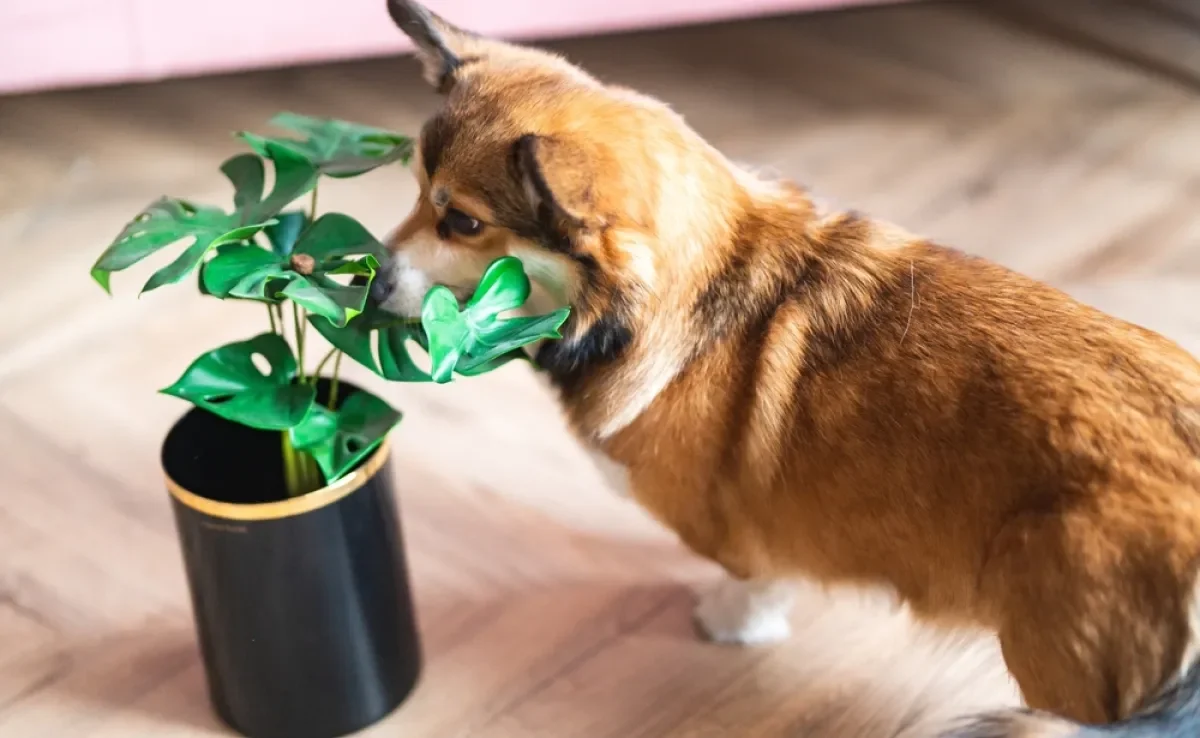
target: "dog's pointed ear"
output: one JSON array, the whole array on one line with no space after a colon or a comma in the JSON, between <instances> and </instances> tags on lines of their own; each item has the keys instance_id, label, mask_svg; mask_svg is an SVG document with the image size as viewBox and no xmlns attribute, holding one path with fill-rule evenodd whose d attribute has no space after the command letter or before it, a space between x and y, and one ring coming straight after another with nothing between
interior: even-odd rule
<instances>
[{"instance_id":1,"label":"dog's pointed ear","mask_svg":"<svg viewBox=\"0 0 1200 738\"><path fill-rule=\"evenodd\" d=\"M440 92L445 93L453 86L455 73L463 63L464 50L472 41L477 40L475 35L454 26L419 3L412 0L387 0L388 12L399 29L412 39L416 47L416 55L422 66L424 78Z\"/></svg>"},{"instance_id":2,"label":"dog's pointed ear","mask_svg":"<svg viewBox=\"0 0 1200 738\"><path fill-rule=\"evenodd\" d=\"M528 134L519 138L514 145L513 160L531 209L541 225L561 235L566 235L575 230L593 228L603 225L596 210L593 187L594 176L593 167L594 163L584 150L561 139Z\"/></svg>"}]
</instances>

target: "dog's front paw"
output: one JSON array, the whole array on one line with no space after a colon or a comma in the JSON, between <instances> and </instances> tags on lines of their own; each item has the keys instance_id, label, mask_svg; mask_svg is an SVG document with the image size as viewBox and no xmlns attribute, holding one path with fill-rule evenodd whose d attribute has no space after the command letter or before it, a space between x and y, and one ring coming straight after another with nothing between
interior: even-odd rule
<instances>
[{"instance_id":1,"label":"dog's front paw","mask_svg":"<svg viewBox=\"0 0 1200 738\"><path fill-rule=\"evenodd\" d=\"M719 643L746 645L766 645L786 640L791 634L789 615L792 600L789 591L780 590L780 584L727 580L700 596L700 600L694 611L694 622L705 639Z\"/></svg>"}]
</instances>

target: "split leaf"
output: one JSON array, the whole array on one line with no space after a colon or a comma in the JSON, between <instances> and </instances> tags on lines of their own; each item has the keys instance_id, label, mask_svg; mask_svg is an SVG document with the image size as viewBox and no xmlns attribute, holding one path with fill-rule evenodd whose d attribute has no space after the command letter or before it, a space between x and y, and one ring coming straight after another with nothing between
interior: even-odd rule
<instances>
[{"instance_id":1,"label":"split leaf","mask_svg":"<svg viewBox=\"0 0 1200 738\"><path fill-rule=\"evenodd\" d=\"M110 276L112 272L124 270L165 247L181 241L190 241L184 252L168 265L155 272L142 288L142 293L180 280L202 261L205 254L210 248L250 238L267 224L263 223L239 227L237 218L215 208L195 205L187 201L170 198L161 198L149 206L127 225L96 262L91 271L92 277L106 292L110 292Z\"/></svg>"},{"instance_id":2,"label":"split leaf","mask_svg":"<svg viewBox=\"0 0 1200 738\"><path fill-rule=\"evenodd\" d=\"M383 165L396 161L407 162L413 151L413 140L409 137L377 128L335 119L315 118L284 111L270 120L271 125L303 135L302 139L261 136L244 131L238 135L253 149L264 156L268 147L272 145L283 147L307 160L324 175L337 178L347 178L363 174Z\"/></svg>"},{"instance_id":3,"label":"split leaf","mask_svg":"<svg viewBox=\"0 0 1200 738\"><path fill-rule=\"evenodd\" d=\"M169 245L181 242L188 242L183 252L174 260L154 273L142 288L142 293L182 280L202 263L210 249L249 240L265 228L276 224L275 216L287 205L312 187L316 180L317 170L305 159L281 147L269 144L263 148L272 158L275 180L271 193L262 198L265 177L262 160L251 154L238 155L226 161L220 168L234 187L235 209L231 214L214 207L198 205L186 200L164 197L152 203L126 226L102 254L92 268L92 278L109 293L111 273L126 269Z\"/></svg>"},{"instance_id":4,"label":"split leaf","mask_svg":"<svg viewBox=\"0 0 1200 738\"><path fill-rule=\"evenodd\" d=\"M493 323L480 339L477 345L455 364L455 371L465 376L474 376L491 371L514 359L527 358L526 354L519 349L538 340L562 338L558 330L569 316L569 309L563 308L543 316L513 318Z\"/></svg>"},{"instance_id":5,"label":"split leaf","mask_svg":"<svg viewBox=\"0 0 1200 738\"><path fill-rule=\"evenodd\" d=\"M319 316L310 316L310 322L331 345L376 374L391 381L416 382L430 381L429 375L418 367L410 356L407 344L410 340L424 346L424 336L418 322L410 320L404 320L383 312L376 305L368 303L363 313L342 326L335 325L327 319Z\"/></svg>"},{"instance_id":6,"label":"split leaf","mask_svg":"<svg viewBox=\"0 0 1200 738\"><path fill-rule=\"evenodd\" d=\"M450 289L439 285L431 289L424 298L421 319L429 344L429 351L432 362L431 375L436 382L443 383L451 379L455 365L471 345L471 333L469 323L464 313L459 311L457 298Z\"/></svg>"},{"instance_id":7,"label":"split leaf","mask_svg":"<svg viewBox=\"0 0 1200 738\"><path fill-rule=\"evenodd\" d=\"M313 405L315 387L293 383L297 373L297 363L287 342L277 334L265 333L248 340L227 344L197 358L172 386L162 389L162 393L186 400L223 418L253 428L268 430L283 430L294 427L304 419ZM269 366L269 373L263 374L253 362L256 355L261 356Z\"/></svg>"},{"instance_id":8,"label":"split leaf","mask_svg":"<svg viewBox=\"0 0 1200 738\"><path fill-rule=\"evenodd\" d=\"M384 438L401 420L401 414L380 398L365 392L356 392L344 400L335 412L315 404L302 422L289 430L294 448L308 452L316 461L330 484L336 481L356 466L361 460L374 451Z\"/></svg>"},{"instance_id":9,"label":"split leaf","mask_svg":"<svg viewBox=\"0 0 1200 738\"><path fill-rule=\"evenodd\" d=\"M538 340L562 338L558 330L569 316L569 309L563 308L543 316L506 318L501 315L524 304L530 293L530 284L519 260L514 257L504 257L493 262L485 272L474 294L461 312L458 308L458 301L448 287L435 286L425 295L421 320L428 343L428 350L432 363L431 376L436 383L449 382L455 370L467 375L480 374L515 358L515 350Z\"/></svg>"},{"instance_id":10,"label":"split leaf","mask_svg":"<svg viewBox=\"0 0 1200 738\"><path fill-rule=\"evenodd\" d=\"M378 327L368 314L372 309L368 306L367 311L342 326L337 326L329 320L320 316L309 316L309 322L333 347L341 351L354 360L377 374L381 373L373 351L373 338Z\"/></svg>"},{"instance_id":11,"label":"split leaf","mask_svg":"<svg viewBox=\"0 0 1200 738\"><path fill-rule=\"evenodd\" d=\"M274 181L271 192L262 199L263 161L252 154L243 154L232 157L221 165L221 170L235 187L235 202L236 212L244 224L273 218L298 198L309 192L316 183L319 174L315 166L304 157L298 155L285 147L267 144L260 153L272 162Z\"/></svg>"},{"instance_id":12,"label":"split leaf","mask_svg":"<svg viewBox=\"0 0 1200 738\"><path fill-rule=\"evenodd\" d=\"M235 209L239 212L246 212L261 201L265 185L265 172L262 161L259 157L252 155L238 155L226 160L221 166L221 171L235 188L234 201Z\"/></svg>"},{"instance_id":13,"label":"split leaf","mask_svg":"<svg viewBox=\"0 0 1200 738\"><path fill-rule=\"evenodd\" d=\"M412 382L423 382L432 380L430 375L416 365L408 351L407 343L412 340L428 351L427 339L419 323L413 321L393 322L380 333L379 350L382 377L391 381Z\"/></svg>"}]
</instances>

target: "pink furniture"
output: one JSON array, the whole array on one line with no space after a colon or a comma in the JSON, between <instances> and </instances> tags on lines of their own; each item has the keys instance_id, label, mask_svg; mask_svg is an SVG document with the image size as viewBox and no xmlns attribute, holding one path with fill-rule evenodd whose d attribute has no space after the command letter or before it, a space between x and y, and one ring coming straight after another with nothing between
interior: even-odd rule
<instances>
[{"instance_id":1,"label":"pink furniture","mask_svg":"<svg viewBox=\"0 0 1200 738\"><path fill-rule=\"evenodd\" d=\"M390 23L383 0L0 0L0 93L136 81L176 76L391 54L408 50L411 46ZM603 32L860 4L874 0L427 0L433 10L484 33L513 38L549 37Z\"/></svg>"}]
</instances>

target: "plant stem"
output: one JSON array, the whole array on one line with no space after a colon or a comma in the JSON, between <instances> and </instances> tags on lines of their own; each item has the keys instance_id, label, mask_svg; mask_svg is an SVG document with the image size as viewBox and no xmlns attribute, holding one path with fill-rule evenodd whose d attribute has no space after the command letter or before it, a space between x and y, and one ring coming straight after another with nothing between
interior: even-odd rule
<instances>
[{"instance_id":1,"label":"plant stem","mask_svg":"<svg viewBox=\"0 0 1200 738\"><path fill-rule=\"evenodd\" d=\"M294 497L304 493L299 477L296 452L291 443L289 431L285 430L280 432L286 490L288 497Z\"/></svg>"},{"instance_id":2,"label":"plant stem","mask_svg":"<svg viewBox=\"0 0 1200 738\"><path fill-rule=\"evenodd\" d=\"M305 336L301 316L301 311L296 303L292 303L293 321L293 325L297 349L298 380L302 385L305 381L304 366L305 342Z\"/></svg>"},{"instance_id":3,"label":"plant stem","mask_svg":"<svg viewBox=\"0 0 1200 738\"><path fill-rule=\"evenodd\" d=\"M335 358L330 387L328 406L329 410L336 410L338 397L340 366L343 352L338 351Z\"/></svg>"},{"instance_id":4,"label":"plant stem","mask_svg":"<svg viewBox=\"0 0 1200 738\"><path fill-rule=\"evenodd\" d=\"M337 348L332 349L322 358L311 376L315 380L317 379L327 363L333 358L335 354L339 353Z\"/></svg>"},{"instance_id":5,"label":"plant stem","mask_svg":"<svg viewBox=\"0 0 1200 738\"><path fill-rule=\"evenodd\" d=\"M281 431L281 439L286 489L288 497L295 497L315 491L323 486L324 482L321 471L314 458L307 453L297 449L292 445L289 432Z\"/></svg>"},{"instance_id":6,"label":"plant stem","mask_svg":"<svg viewBox=\"0 0 1200 738\"><path fill-rule=\"evenodd\" d=\"M309 493L320 488L323 482L320 469L311 455L296 449L291 443L289 431L282 431L285 474L289 496L296 496ZM297 371L297 380L301 385L310 379L315 385L322 367L329 357L325 357L310 378L305 377L305 352L307 319L307 313L293 302L292 307L292 319L296 353ZM316 218L318 199L318 190L315 184L312 191L309 219L313 222ZM279 332L283 336L284 317L282 305L277 305ZM271 313L272 329L276 327L276 313Z\"/></svg>"},{"instance_id":7,"label":"plant stem","mask_svg":"<svg viewBox=\"0 0 1200 738\"><path fill-rule=\"evenodd\" d=\"M306 316L295 318L296 324L296 335L300 381L304 383L304 353L307 323ZM315 221L317 217L319 181L314 183L311 193L311 199L309 217L310 223ZM320 365L310 378L314 386L319 379ZM295 302L292 309L297 310Z\"/></svg>"},{"instance_id":8,"label":"plant stem","mask_svg":"<svg viewBox=\"0 0 1200 738\"><path fill-rule=\"evenodd\" d=\"M275 334L279 334L280 332L275 318L275 314L271 305L269 303L267 307L271 330L271 332Z\"/></svg>"}]
</instances>

